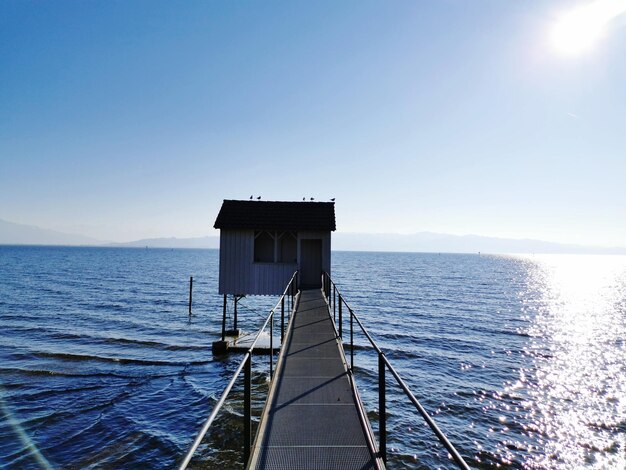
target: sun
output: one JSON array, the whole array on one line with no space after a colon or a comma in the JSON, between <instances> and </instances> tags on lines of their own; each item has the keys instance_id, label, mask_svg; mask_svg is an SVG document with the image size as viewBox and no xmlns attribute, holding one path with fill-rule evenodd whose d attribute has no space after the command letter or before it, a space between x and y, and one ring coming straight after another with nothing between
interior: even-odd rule
<instances>
[{"instance_id":1,"label":"sun","mask_svg":"<svg viewBox=\"0 0 626 470\"><path fill-rule=\"evenodd\" d=\"M551 40L554 47L557 52L564 55L577 55L589 51L596 43L605 31L605 24L594 18L589 18L582 10L575 10L565 15L557 22L552 31Z\"/></svg>"},{"instance_id":2,"label":"sun","mask_svg":"<svg viewBox=\"0 0 626 470\"><path fill-rule=\"evenodd\" d=\"M568 56L579 55L592 50L597 43L606 33L610 21L616 17L626 12L626 0L596 0L580 6L562 14L552 28L550 38L553 47L559 54Z\"/></svg>"}]
</instances>

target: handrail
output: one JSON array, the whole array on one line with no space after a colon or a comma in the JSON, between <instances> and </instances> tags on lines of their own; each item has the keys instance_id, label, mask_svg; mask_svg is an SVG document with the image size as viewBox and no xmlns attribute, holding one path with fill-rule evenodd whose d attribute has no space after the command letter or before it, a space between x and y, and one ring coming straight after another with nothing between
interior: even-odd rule
<instances>
[{"instance_id":1,"label":"handrail","mask_svg":"<svg viewBox=\"0 0 626 470\"><path fill-rule=\"evenodd\" d=\"M398 384L437 437L448 451L459 468L466 470L470 468L463 458L423 407L411 391L408 386L391 364L384 353L376 343L354 311L345 300L334 282L328 273L323 272L323 288L330 309L331 303L333 312L337 312L337 296L338 300L339 322L338 328L339 334L342 338L342 304L346 306L350 315L350 343L351 365L350 372L353 372L354 351L353 336L353 319L355 320L379 357L379 391L380 409L379 416L381 421L380 426L380 453L386 462L386 432L385 399L384 370L381 365L389 369ZM331 297L331 288L333 292Z\"/></svg>"},{"instance_id":2,"label":"handrail","mask_svg":"<svg viewBox=\"0 0 626 470\"><path fill-rule=\"evenodd\" d=\"M189 464L193 456L221 408L224 404L228 395L232 389L241 371L245 368L246 381L245 385L244 424L244 452L246 456L246 462L250 449L250 378L250 372L252 352L256 345L260 336L271 320L270 343L270 380L272 375L273 361L273 318L280 304L282 325L281 330L281 342L283 337L284 327L284 299L289 294L291 298L291 304L292 310L294 305L294 299L298 275L298 271L295 271L275 306L271 309L263 325L259 330L254 339L250 347L246 352L241 362L223 392L184 458L178 470L185 470Z\"/></svg>"}]
</instances>

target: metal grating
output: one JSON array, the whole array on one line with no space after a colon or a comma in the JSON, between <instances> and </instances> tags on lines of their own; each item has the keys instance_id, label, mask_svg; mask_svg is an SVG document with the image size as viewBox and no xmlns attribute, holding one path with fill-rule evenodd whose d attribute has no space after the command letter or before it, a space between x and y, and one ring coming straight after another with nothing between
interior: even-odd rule
<instances>
[{"instance_id":1,"label":"metal grating","mask_svg":"<svg viewBox=\"0 0 626 470\"><path fill-rule=\"evenodd\" d=\"M277 407L293 404L309 404L332 403L343 404L352 402L353 398L349 381L345 373L335 377L323 377L301 378L282 377L276 387L276 392L274 406Z\"/></svg>"},{"instance_id":2,"label":"metal grating","mask_svg":"<svg viewBox=\"0 0 626 470\"><path fill-rule=\"evenodd\" d=\"M298 377L335 377L345 371L344 365L340 360L340 356L338 355L335 357L324 358L302 357L286 357L284 363L284 368L282 372L285 376Z\"/></svg>"},{"instance_id":3,"label":"metal grating","mask_svg":"<svg viewBox=\"0 0 626 470\"><path fill-rule=\"evenodd\" d=\"M268 424L272 432L267 435L262 444L268 446L344 446L365 445L365 438L354 403L341 404L324 405L318 404L304 405L292 404L277 408L269 414Z\"/></svg>"},{"instance_id":4,"label":"metal grating","mask_svg":"<svg viewBox=\"0 0 626 470\"><path fill-rule=\"evenodd\" d=\"M377 468L375 458L368 446L366 431L360 419L356 403L328 308L320 290L302 291L297 311L292 320L292 329L286 345L282 352L282 362L273 379L273 401L260 425L261 441L253 451L251 462L255 469L362 469Z\"/></svg>"},{"instance_id":5,"label":"metal grating","mask_svg":"<svg viewBox=\"0 0 626 470\"><path fill-rule=\"evenodd\" d=\"M339 355L335 339L323 339L313 342L291 342L287 357L296 357L300 358L307 357L311 357L315 358L320 357L335 357Z\"/></svg>"},{"instance_id":6,"label":"metal grating","mask_svg":"<svg viewBox=\"0 0 626 470\"><path fill-rule=\"evenodd\" d=\"M255 468L267 470L318 470L341 469L355 469L364 470L376 468L371 454L368 448L364 446L356 447L299 447L283 448L277 447L265 449Z\"/></svg>"}]
</instances>

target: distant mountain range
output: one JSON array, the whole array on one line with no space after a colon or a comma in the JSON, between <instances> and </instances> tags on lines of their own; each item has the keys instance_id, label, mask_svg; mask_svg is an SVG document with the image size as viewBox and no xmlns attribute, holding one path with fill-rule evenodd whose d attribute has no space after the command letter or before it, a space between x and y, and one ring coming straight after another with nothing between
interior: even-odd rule
<instances>
[{"instance_id":1,"label":"distant mountain range","mask_svg":"<svg viewBox=\"0 0 626 470\"><path fill-rule=\"evenodd\" d=\"M480 253L505 253L588 254L626 254L626 248L618 247L609 248L556 243L530 239L510 239L472 235L466 235L462 236L428 232L421 232L413 234L383 234L339 233L333 234L332 243L333 250L344 251L386 251L409 252Z\"/></svg>"},{"instance_id":2,"label":"distant mountain range","mask_svg":"<svg viewBox=\"0 0 626 470\"><path fill-rule=\"evenodd\" d=\"M64 233L34 226L14 223L0 219L0 244L44 245L94 245L103 244L103 242L86 236Z\"/></svg>"},{"instance_id":3,"label":"distant mountain range","mask_svg":"<svg viewBox=\"0 0 626 470\"><path fill-rule=\"evenodd\" d=\"M335 232L332 238L332 249L338 251L386 251L409 252L488 253L563 253L586 254L626 254L626 248L620 247L609 248L557 243L526 239L509 239L471 235L462 236L427 232L406 235L400 234L372 234ZM188 238L152 238L122 243L111 243L80 235L63 233L34 226L13 223L0 219L0 244L41 245L76 245L154 248L219 248L219 236L211 236Z\"/></svg>"},{"instance_id":4,"label":"distant mountain range","mask_svg":"<svg viewBox=\"0 0 626 470\"><path fill-rule=\"evenodd\" d=\"M178 238L174 237L164 238L152 238L123 243L111 243L110 246L127 247L139 247L162 248L219 248L219 236L204 236L206 237L184 238Z\"/></svg>"}]
</instances>

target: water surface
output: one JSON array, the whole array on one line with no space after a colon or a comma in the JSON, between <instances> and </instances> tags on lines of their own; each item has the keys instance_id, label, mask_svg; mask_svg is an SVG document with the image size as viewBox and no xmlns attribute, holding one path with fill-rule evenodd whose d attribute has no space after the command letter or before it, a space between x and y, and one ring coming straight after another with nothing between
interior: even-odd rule
<instances>
[{"instance_id":1,"label":"water surface","mask_svg":"<svg viewBox=\"0 0 626 470\"><path fill-rule=\"evenodd\" d=\"M333 276L349 302L428 411L472 466L483 468L626 468L626 258L605 256L498 256L333 252ZM167 468L178 463L239 362L240 356L212 358L209 344L219 336L222 305L217 289L217 250L182 250L45 247L0 247L0 466L12 468ZM388 381L389 468L453 468L447 455L399 390ZM203 444L193 466L241 468L242 388L240 383ZM377 433L377 361L363 335L356 335L355 367L357 380L373 426ZM270 296L243 299L239 314L245 330L253 331L276 299ZM259 415L267 388L267 358L255 357L253 376L254 414ZM194 275L194 315L188 317L188 276Z\"/></svg>"}]
</instances>

